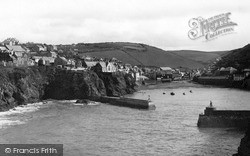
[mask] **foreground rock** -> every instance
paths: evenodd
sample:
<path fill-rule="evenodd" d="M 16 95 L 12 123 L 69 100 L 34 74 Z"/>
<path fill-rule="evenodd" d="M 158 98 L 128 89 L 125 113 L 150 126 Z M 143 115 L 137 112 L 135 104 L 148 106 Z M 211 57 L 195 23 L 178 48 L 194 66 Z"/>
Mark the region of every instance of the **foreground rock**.
<path fill-rule="evenodd" d="M 44 93 L 45 86 L 47 82 L 46 76 L 43 75 L 43 69 L 33 68 L 2 68 L 0 71 L 0 111 L 5 111 L 18 105 L 40 101 Z"/>
<path fill-rule="evenodd" d="M 241 140 L 240 145 L 238 148 L 238 153 L 233 155 L 234 156 L 250 156 L 250 125 L 249 125 L 245 135 Z"/>

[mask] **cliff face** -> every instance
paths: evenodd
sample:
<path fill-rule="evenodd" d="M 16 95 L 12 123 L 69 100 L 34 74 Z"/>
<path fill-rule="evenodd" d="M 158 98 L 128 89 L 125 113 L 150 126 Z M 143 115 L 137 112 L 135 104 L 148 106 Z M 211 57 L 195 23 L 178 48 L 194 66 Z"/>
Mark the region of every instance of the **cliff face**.
<path fill-rule="evenodd" d="M 97 73 L 99 77 L 103 80 L 106 90 L 107 96 L 119 96 L 132 93 L 134 92 L 134 86 L 136 85 L 134 80 L 132 76 L 130 74 L 118 73 L 114 74 L 108 73 Z"/>
<path fill-rule="evenodd" d="M 2 68 L 0 72 L 0 111 L 4 111 L 15 106 L 27 103 L 36 102 L 40 100 L 44 93 L 44 85 L 47 83 L 46 78 L 38 68 Z"/>
<path fill-rule="evenodd" d="M 4 111 L 14 107 L 15 106 L 39 101 L 43 99 L 57 99 L 61 100 L 66 99 L 82 99 L 87 98 L 93 96 L 118 96 L 134 92 L 134 88 L 135 84 L 134 79 L 130 75 L 126 74 L 119 73 L 115 74 L 96 73 L 92 71 L 70 71 L 52 68 L 40 67 L 30 67 L 28 68 L 2 68 L 0 71 L 0 111 Z"/>
<path fill-rule="evenodd" d="M 48 76 L 49 82 L 45 90 L 45 94 L 43 98 L 48 99 L 48 98 L 57 99 L 82 99 L 87 98 L 93 96 L 119 96 L 135 92 L 134 90 L 135 83 L 133 79 L 130 75 L 121 73 L 112 74 L 110 73 L 96 73 L 92 71 L 78 71 L 80 72 L 72 71 L 58 70 L 54 71 Z"/>
<path fill-rule="evenodd" d="M 49 82 L 45 89 L 45 95 L 42 97 L 45 99 L 51 98 L 54 99 L 80 99 L 87 98 L 91 96 L 102 96 L 106 95 L 106 90 L 103 81 L 98 77 L 96 73 L 89 71 L 88 72 L 84 71 L 78 72 L 74 71 L 58 70 L 53 70 L 48 76 Z"/>

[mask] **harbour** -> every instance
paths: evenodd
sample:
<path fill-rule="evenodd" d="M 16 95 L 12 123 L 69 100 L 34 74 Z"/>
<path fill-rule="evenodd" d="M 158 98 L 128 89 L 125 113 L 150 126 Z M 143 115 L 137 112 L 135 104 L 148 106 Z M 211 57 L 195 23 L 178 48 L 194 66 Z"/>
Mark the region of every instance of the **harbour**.
<path fill-rule="evenodd" d="M 29 0 L 2 1 L 1 9 L 0 38 L 0 156 L 20 155 L 81 156 L 250 156 L 250 47 L 250 37 L 248 32 L 250 3 L 246 1 L 238 2 L 232 0 L 210 1 L 179 0 L 171 1 L 137 0 L 133 1 L 121 0 L 109 0 L 105 1 L 97 0 L 52 0 L 33 1 Z"/>
<path fill-rule="evenodd" d="M 199 113 L 203 112 L 204 108 L 208 106 L 211 99 L 213 100 L 213 105 L 219 110 L 229 110 L 250 109 L 248 103 L 249 99 L 248 92 L 241 90 L 208 86 L 204 87 L 196 84 L 180 82 L 174 82 L 161 85 L 151 85 L 125 97 L 127 98 L 147 100 L 149 95 L 156 108 L 154 111 L 144 111 L 144 109 L 133 109 L 125 107 L 120 107 L 102 103 L 95 105 L 75 105 L 75 101 L 65 100 L 57 100 L 49 101 L 45 104 L 35 106 L 35 111 L 23 111 L 19 114 L 7 114 L 0 115 L 1 117 L 13 122 L 11 125 L 5 124 L 0 131 L 0 143 L 9 143 L 13 142 L 18 143 L 44 143 L 48 142 L 53 143 L 64 143 L 64 155 L 130 155 L 134 154 L 139 155 L 166 155 L 167 152 L 170 155 L 231 155 L 236 153 L 241 139 L 244 135 L 244 131 L 239 131 L 233 128 L 198 128 L 197 124 Z M 175 96 L 170 95 L 171 91 L 175 93 Z"/>

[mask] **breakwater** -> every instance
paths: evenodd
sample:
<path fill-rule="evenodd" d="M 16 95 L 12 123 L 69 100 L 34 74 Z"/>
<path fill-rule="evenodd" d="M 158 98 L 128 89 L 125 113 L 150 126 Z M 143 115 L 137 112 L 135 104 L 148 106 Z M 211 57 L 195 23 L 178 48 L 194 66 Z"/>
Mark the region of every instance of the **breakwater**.
<path fill-rule="evenodd" d="M 102 97 L 91 97 L 88 99 L 98 102 L 107 103 L 113 105 L 125 107 L 127 107 L 139 109 L 154 109 L 156 108 L 154 104 L 148 100 L 136 99 L 120 97 L 109 97 L 106 96 Z"/>
<path fill-rule="evenodd" d="M 199 77 L 197 80 L 198 83 L 206 85 L 212 85 L 227 86 L 231 86 L 232 84 L 232 80 L 229 79 L 223 76 L 224 77 Z"/>
<path fill-rule="evenodd" d="M 250 111 L 246 110 L 216 110 L 216 108 L 214 107 L 206 107 L 205 111 L 204 109 L 204 114 L 200 114 L 199 117 L 197 125 L 199 127 L 234 127 L 238 128 L 245 129 L 247 128 L 250 117 Z"/>

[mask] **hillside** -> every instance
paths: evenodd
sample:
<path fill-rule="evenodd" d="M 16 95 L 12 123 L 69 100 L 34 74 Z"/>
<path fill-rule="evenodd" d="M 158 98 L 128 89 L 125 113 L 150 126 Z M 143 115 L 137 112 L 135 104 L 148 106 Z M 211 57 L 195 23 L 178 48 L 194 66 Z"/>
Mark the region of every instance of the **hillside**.
<path fill-rule="evenodd" d="M 237 49 L 229 51 L 227 54 L 222 57 L 220 61 L 218 61 L 215 65 L 216 68 L 225 67 L 233 67 L 239 70 L 245 69 L 246 68 L 250 68 L 250 43 L 242 48 Z"/>
<path fill-rule="evenodd" d="M 206 65 L 215 61 L 216 59 L 221 57 L 227 53 L 227 51 L 210 52 L 197 51 L 193 50 L 182 50 L 178 51 L 171 51 L 185 58 L 193 60 L 201 63 L 202 64 Z"/>
<path fill-rule="evenodd" d="M 161 49 L 151 46 L 143 44 L 134 43 L 130 43 L 118 42 L 116 43 L 104 43 L 82 44 L 78 44 L 74 46 L 74 49 L 77 49 L 80 55 L 90 56 L 94 57 L 103 58 L 110 58 L 114 57 L 120 60 L 125 63 L 129 63 L 133 65 L 157 66 L 168 66 L 173 68 L 180 67 L 187 67 L 192 69 L 196 68 L 200 68 L 204 66 L 202 63 L 192 59 L 181 56 L 174 52 L 170 51 L 165 51 Z"/>

